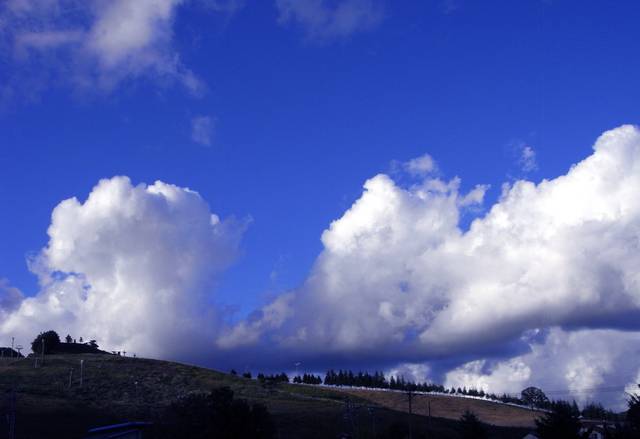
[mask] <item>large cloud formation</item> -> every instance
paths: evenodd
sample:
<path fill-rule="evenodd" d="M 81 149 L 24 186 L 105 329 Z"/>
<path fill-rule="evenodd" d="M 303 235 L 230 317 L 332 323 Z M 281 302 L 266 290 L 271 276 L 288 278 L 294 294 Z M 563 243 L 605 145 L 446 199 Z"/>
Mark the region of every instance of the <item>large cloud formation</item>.
<path fill-rule="evenodd" d="M 603 134 L 596 142 L 593 155 L 571 168 L 567 175 L 537 185 L 524 180 L 504 187 L 501 199 L 483 218 L 475 219 L 465 234 L 458 227 L 461 210 L 482 200 L 485 187 L 479 186 L 469 194 L 460 194 L 458 179 L 447 182 L 431 178 L 409 188 L 400 187 L 384 174 L 368 180 L 362 197 L 321 236 L 324 248 L 307 282 L 292 295 L 280 299 L 282 324 L 269 312 L 264 319 L 243 322 L 220 338 L 223 346 L 259 339 L 314 357 L 321 355 L 385 357 L 412 364 L 432 360 L 446 360 L 438 371 L 438 361 L 433 362 L 430 375 L 452 384 L 484 385 L 495 391 L 513 391 L 515 376 L 520 386 L 527 381 L 557 378 L 551 387 L 576 391 L 634 379 L 638 368 L 638 320 L 640 308 L 640 133 L 637 127 L 624 126 Z M 621 377 L 616 362 L 625 357 L 627 373 Z"/>
<path fill-rule="evenodd" d="M 159 182 L 134 187 L 125 176 L 101 181 L 83 205 L 75 199 L 63 201 L 53 212 L 49 244 L 31 264 L 40 277 L 43 290 L 35 297 L 25 298 L 4 281 L 0 283 L 0 333 L 25 338 L 48 328 L 89 338 L 99 338 L 105 346 L 166 358 L 179 358 L 220 367 L 226 357 L 274 370 L 302 361 L 308 368 L 343 367 L 348 364 L 383 365 L 390 371 L 454 386 L 481 387 L 490 392 L 517 392 L 532 384 L 547 390 L 565 390 L 584 402 L 606 387 L 619 392 L 597 398 L 619 408 L 625 400 L 621 389 L 639 379 L 640 365 L 640 129 L 629 125 L 604 133 L 595 143 L 593 154 L 570 169 L 566 175 L 536 184 L 522 180 L 503 187 L 502 198 L 464 232 L 459 226 L 461 214 L 480 207 L 487 187 L 480 185 L 468 193 L 461 193 L 459 180 L 444 181 L 433 176 L 438 166 L 426 155 L 398 167 L 417 180 L 413 186 L 401 187 L 385 174 L 368 180 L 361 198 L 321 236 L 324 248 L 303 285 L 278 297 L 240 322 L 231 325 L 213 301 L 216 284 L 226 269 L 238 256 L 238 244 L 247 221 L 219 220 L 197 193 Z M 209 346 L 203 357 L 190 346 Z M 177 343 L 189 338 L 194 344 Z"/>
<path fill-rule="evenodd" d="M 63 201 L 53 210 L 49 244 L 31 263 L 32 270 L 40 276 L 41 292 L 35 297 L 24 299 L 19 306 L 12 302 L 0 310 L 0 333 L 14 335 L 22 340 L 29 340 L 40 331 L 54 329 L 64 336 L 71 333 L 75 338 L 96 339 L 106 348 L 128 351 L 150 356 L 178 358 L 199 344 L 206 343 L 214 336 L 220 317 L 212 303 L 216 286 L 225 270 L 239 256 L 238 245 L 247 222 L 230 218 L 223 221 L 211 214 L 207 203 L 195 192 L 159 182 L 151 186 L 139 185 L 134 187 L 126 176 L 100 181 L 83 205 L 75 198 Z"/>

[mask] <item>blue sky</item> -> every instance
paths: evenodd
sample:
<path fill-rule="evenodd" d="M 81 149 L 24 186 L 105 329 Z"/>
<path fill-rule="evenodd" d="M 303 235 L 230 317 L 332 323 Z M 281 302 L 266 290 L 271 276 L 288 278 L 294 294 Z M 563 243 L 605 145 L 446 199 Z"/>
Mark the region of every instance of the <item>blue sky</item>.
<path fill-rule="evenodd" d="M 9 0 L 0 5 L 0 255 L 2 337 L 18 336 L 26 346 L 37 332 L 52 329 L 102 341 L 105 348 L 136 350 L 142 355 L 184 359 L 222 369 L 247 361 L 266 371 L 302 361 L 322 372 L 329 366 L 412 371 L 417 379 L 511 391 L 538 384 L 556 363 L 542 360 L 555 343 L 565 344 L 578 363 L 554 375 L 548 390 L 626 386 L 638 377 L 639 332 L 635 322 L 640 292 L 631 279 L 637 250 L 619 243 L 633 241 L 640 217 L 615 217 L 638 208 L 633 166 L 625 171 L 595 165 L 593 145 L 602 134 L 614 129 L 602 152 L 619 145 L 638 150 L 635 125 L 639 123 L 638 57 L 640 5 L 630 1 L 491 1 L 279 0 L 275 1 L 153 0 L 137 1 Z M 128 318 L 173 321 L 178 339 L 202 332 L 213 348 L 211 356 L 197 356 L 189 344 L 178 354 L 155 343 L 140 343 L 154 327 L 132 326 L 127 334 L 114 332 L 108 304 L 118 309 L 160 294 L 153 277 L 175 272 L 158 315 L 143 306 Z M 467 345 L 460 340 L 477 330 L 457 331 L 433 317 L 456 306 L 476 307 L 476 293 L 494 310 L 504 306 L 494 327 Z M 585 341 L 626 340 L 605 365 L 584 354 Z M 550 264 L 548 285 L 563 284 L 563 291 L 530 306 L 525 298 L 540 291 L 538 265 Z M 592 255 L 625 253 L 594 268 L 591 259 L 577 262 L 580 247 L 554 248 L 567 235 L 586 242 L 581 250 Z M 189 225 L 204 210 L 219 217 L 213 239 L 203 224 Z M 494 253 L 477 253 L 463 242 L 488 240 L 495 239 Z M 591 187 L 592 176 L 608 172 L 620 187 Z M 509 235 L 518 242 L 519 258 L 503 260 L 494 254 L 510 248 Z M 171 207 L 158 218 L 153 195 L 162 192 Z M 613 217 L 618 219 L 596 231 L 574 226 Z M 379 324 L 374 314 L 390 329 L 370 339 L 362 335 Z M 81 296 L 84 315 L 60 297 Z M 565 200 L 585 200 L 585 204 L 560 215 Z M 636 361 L 622 372 L 613 364 L 628 354 Z M 583 272 L 599 274 L 590 285 L 575 285 Z M 434 247 L 432 258 L 451 263 L 438 271 L 425 249 Z M 550 272 L 560 259 L 567 264 L 560 279 Z M 53 209 L 76 196 L 77 206 L 60 207 L 52 223 Z M 339 308 L 363 309 L 374 301 L 377 307 L 343 315 Z M 623 394 L 596 396 L 623 405 Z M 137 274 L 119 270 L 121 261 L 130 261 Z M 443 278 L 433 282 L 416 274 L 430 272 Z M 385 284 L 400 286 L 397 292 L 376 289 Z M 272 348 L 280 353 L 277 359 L 263 360 Z M 634 154 L 616 156 L 624 167 Z M 450 268 L 469 257 L 466 270 Z M 388 242 L 381 238 L 385 229 L 395 237 Z M 579 295 L 596 284 L 594 295 Z M 630 277 L 614 281 L 610 272 Z M 122 218 L 141 219 L 135 227 Z M 84 204 L 91 193 L 99 201 Z M 449 343 L 433 343 L 436 334 Z M 187 304 L 173 313 L 174 303 Z"/>

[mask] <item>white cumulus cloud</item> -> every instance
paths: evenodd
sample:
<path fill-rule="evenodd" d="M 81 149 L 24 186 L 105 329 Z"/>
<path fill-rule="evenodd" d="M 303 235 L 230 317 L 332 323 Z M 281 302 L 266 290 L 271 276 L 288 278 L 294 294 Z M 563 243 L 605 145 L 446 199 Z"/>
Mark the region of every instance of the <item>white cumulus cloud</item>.
<path fill-rule="evenodd" d="M 297 339 L 299 350 L 313 356 L 328 354 L 347 357 L 375 355 L 409 363 L 446 358 L 451 363 L 500 357 L 503 374 L 530 369 L 531 377 L 552 366 L 564 371 L 559 386 L 575 390 L 604 383 L 615 359 L 639 354 L 637 318 L 640 314 L 640 152 L 640 131 L 635 126 L 624 126 L 603 134 L 595 143 L 593 155 L 572 167 L 566 175 L 537 184 L 521 180 L 506 188 L 501 199 L 464 234 L 457 225 L 463 205 L 482 202 L 485 186 L 479 186 L 469 194 L 459 194 L 459 180 L 428 179 L 405 190 L 384 174 L 368 180 L 362 197 L 321 236 L 324 247 L 307 282 L 297 290 L 290 306 L 291 317 L 282 322 L 278 331 L 266 325 L 261 340 L 291 349 Z M 564 328 L 533 344 L 523 335 L 551 328 Z M 536 360 L 536 349 L 559 354 L 546 362 Z M 617 336 L 625 347 L 615 351 L 607 348 Z M 602 350 L 611 356 L 604 361 L 597 358 Z"/>
<path fill-rule="evenodd" d="M 559 178 L 536 183 L 520 180 L 503 188 L 502 197 L 464 232 L 458 227 L 462 210 L 482 205 L 487 185 L 462 194 L 459 179 L 434 179 L 428 171 L 437 165 L 424 157 L 398 167 L 423 179 L 406 189 L 382 173 L 366 181 L 362 196 L 321 235 L 324 247 L 305 282 L 234 325 L 220 317 L 210 298 L 219 279 L 238 255 L 238 243 L 246 223 L 232 219 L 220 221 L 196 192 L 158 182 L 134 187 L 125 176 L 101 181 L 83 205 L 75 199 L 63 201 L 53 212 L 49 244 L 32 263 L 32 269 L 40 275 L 42 290 L 36 297 L 24 298 L 5 281 L 0 283 L 0 334 L 31 336 L 48 328 L 87 338 L 97 338 L 110 347 L 165 357 L 179 354 L 173 345 L 186 337 L 211 343 L 208 358 L 221 352 L 243 361 L 258 358 L 278 369 L 295 362 L 343 367 L 340 361 L 385 363 L 394 371 L 455 386 L 480 387 L 493 392 L 517 392 L 532 384 L 547 390 L 566 390 L 582 401 L 598 393 L 597 388 L 626 386 L 639 376 L 640 324 L 640 129 L 629 125 L 606 132 L 595 142 L 593 153 Z M 620 409 L 625 395 L 620 392 L 609 398 Z"/>
<path fill-rule="evenodd" d="M 38 295 L 7 307 L 3 299 L 0 333 L 28 340 L 43 330 L 54 329 L 62 335 L 70 334 L 75 338 L 96 339 L 103 347 L 165 358 L 182 356 L 195 345 L 212 344 L 220 317 L 212 303 L 216 287 L 226 268 L 239 257 L 238 244 L 247 222 L 232 218 L 221 220 L 210 212 L 208 204 L 195 192 L 160 182 L 150 186 L 143 185 L 133 186 L 126 176 L 101 181 L 83 204 L 74 198 L 63 201 L 53 210 L 49 244 L 33 261 L 30 268 L 40 276 L 41 290 Z"/>

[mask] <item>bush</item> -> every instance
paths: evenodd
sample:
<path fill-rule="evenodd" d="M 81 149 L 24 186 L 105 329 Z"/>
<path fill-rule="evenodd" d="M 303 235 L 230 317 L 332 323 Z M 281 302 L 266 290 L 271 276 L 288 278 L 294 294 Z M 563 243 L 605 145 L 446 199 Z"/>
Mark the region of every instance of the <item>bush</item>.
<path fill-rule="evenodd" d="M 229 439 L 241 438 L 270 439 L 277 437 L 275 424 L 270 418 L 265 405 L 259 404 L 250 404 L 243 400 L 234 398 L 234 391 L 225 386 L 214 390 L 209 394 L 195 394 L 184 398 L 179 402 L 172 404 L 168 410 L 167 418 L 171 423 L 161 437 L 166 438 L 180 438 L 203 439 L 208 438 Z"/>
<path fill-rule="evenodd" d="M 36 354 L 40 354 L 42 351 L 42 344 L 44 340 L 44 353 L 48 354 L 60 344 L 60 339 L 58 334 L 55 331 L 51 330 L 43 333 L 40 333 L 32 343 L 32 351 Z"/>

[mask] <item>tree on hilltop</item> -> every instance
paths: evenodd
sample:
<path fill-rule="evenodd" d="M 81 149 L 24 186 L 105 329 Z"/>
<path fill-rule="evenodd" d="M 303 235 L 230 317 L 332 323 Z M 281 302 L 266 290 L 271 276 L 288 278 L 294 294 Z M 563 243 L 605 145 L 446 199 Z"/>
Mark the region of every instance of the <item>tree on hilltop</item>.
<path fill-rule="evenodd" d="M 529 387 L 521 391 L 521 398 L 524 405 L 534 407 L 540 408 L 546 406 L 549 402 L 548 398 L 541 389 L 534 387 Z"/>
<path fill-rule="evenodd" d="M 31 344 L 32 350 L 36 355 L 42 352 L 42 345 L 44 340 L 44 353 L 47 354 L 51 352 L 51 350 L 58 346 L 60 343 L 60 339 L 58 334 L 55 331 L 51 330 L 40 334 L 36 337 Z"/>

